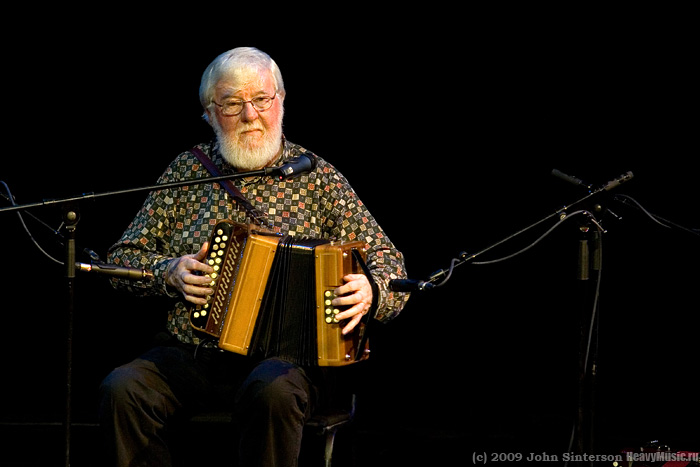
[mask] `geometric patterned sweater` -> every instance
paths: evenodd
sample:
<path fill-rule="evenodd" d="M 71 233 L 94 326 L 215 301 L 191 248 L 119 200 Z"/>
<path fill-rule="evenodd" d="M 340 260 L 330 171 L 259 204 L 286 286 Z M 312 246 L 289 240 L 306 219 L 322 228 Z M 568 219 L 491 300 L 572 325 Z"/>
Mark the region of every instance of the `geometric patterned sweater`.
<path fill-rule="evenodd" d="M 269 225 L 274 231 L 286 234 L 333 240 L 364 241 L 367 249 L 367 264 L 379 289 L 377 320 L 387 322 L 399 314 L 410 294 L 390 291 L 388 285 L 391 279 L 406 278 L 403 255 L 396 249 L 345 179 L 331 164 L 318 157 L 315 170 L 283 182 L 269 176 L 233 180 L 234 184 L 252 205 L 267 215 Z M 150 192 L 141 208 L 118 242 L 110 248 L 107 261 L 122 266 L 148 269 L 154 273 L 154 280 L 140 281 L 112 278 L 115 287 L 143 295 L 166 294 L 175 299 L 173 309 L 168 312 L 167 329 L 182 342 L 198 344 L 199 340 L 189 325 L 188 302 L 165 285 L 163 276 L 169 262 L 179 256 L 196 253 L 209 238 L 217 220 L 226 219 L 241 223 L 254 223 L 245 209 L 237 204 L 219 183 L 203 183 Z M 211 176 L 193 154 L 188 151 L 178 155 L 159 179 L 159 183 Z M 223 175 L 236 172 L 219 154 L 215 142 L 197 146 L 209 156 Z M 284 149 L 274 165 L 280 165 L 307 150 L 284 139 Z"/>

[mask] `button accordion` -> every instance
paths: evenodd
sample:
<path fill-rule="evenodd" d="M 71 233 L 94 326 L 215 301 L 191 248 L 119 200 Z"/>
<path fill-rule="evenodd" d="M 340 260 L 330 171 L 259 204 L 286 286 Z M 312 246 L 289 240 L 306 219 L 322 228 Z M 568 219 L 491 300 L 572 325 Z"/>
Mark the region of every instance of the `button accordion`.
<path fill-rule="evenodd" d="M 258 358 L 280 357 L 300 365 L 315 366 L 343 366 L 367 358 L 369 351 L 367 336 L 367 328 L 376 304 L 376 288 L 365 263 L 364 242 L 336 242 L 318 239 L 300 239 L 293 236 L 259 231 L 253 226 L 225 220 L 218 222 L 211 237 L 206 262 L 215 270 L 211 275 L 213 292 L 206 305 L 193 307 L 190 311 L 190 322 L 195 330 L 218 339 L 218 347 L 225 350 Z M 375 304 L 360 324 L 347 335 L 340 333 L 344 324 L 335 316 L 348 307 L 334 307 L 331 303 L 334 297 L 334 289 L 342 285 L 344 276 L 353 273 L 365 273 L 374 289 Z"/>

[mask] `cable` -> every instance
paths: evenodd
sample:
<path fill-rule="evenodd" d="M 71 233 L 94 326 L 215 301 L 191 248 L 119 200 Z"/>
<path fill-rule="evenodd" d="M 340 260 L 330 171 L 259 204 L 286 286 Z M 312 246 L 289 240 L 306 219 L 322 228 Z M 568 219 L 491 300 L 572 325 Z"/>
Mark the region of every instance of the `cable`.
<path fill-rule="evenodd" d="M 633 198 L 627 195 L 621 194 L 617 194 L 613 199 L 622 203 L 622 204 L 629 205 L 639 210 L 657 224 L 665 228 L 671 229 L 675 229 L 680 231 L 684 231 L 693 235 L 700 236 L 700 229 L 696 228 L 691 228 L 680 225 L 650 212 L 646 209 L 637 201 Z"/>
<path fill-rule="evenodd" d="M 435 287 L 440 287 L 444 285 L 451 277 L 453 272 L 456 265 L 462 259 L 458 258 L 453 258 L 450 263 L 450 266 L 446 274 L 445 278 L 438 283 L 433 286 Z"/>
<path fill-rule="evenodd" d="M 602 231 L 602 227 L 588 211 L 583 210 L 573 212 L 560 220 L 550 228 L 542 235 L 531 244 L 512 254 L 499 258 L 493 260 L 477 262 L 473 262 L 470 264 L 479 265 L 486 265 L 500 262 L 511 259 L 531 249 L 549 235 L 557 228 L 561 226 L 567 220 L 577 215 L 588 215 L 590 220 Z"/>
<path fill-rule="evenodd" d="M 457 266 L 464 264 L 483 253 L 510 240 L 529 229 L 523 230 L 508 238 L 480 252 L 470 255 L 465 252 L 460 253 L 458 257 L 453 258 L 450 262 L 450 266 L 447 270 L 443 269 L 437 271 L 432 274 L 428 280 L 432 285 L 431 289 L 440 287 L 446 284 L 451 277 L 454 270 Z M 562 218 L 532 243 L 518 251 L 509 255 L 489 261 L 471 262 L 471 264 L 478 265 L 485 265 L 498 263 L 515 257 L 529 250 L 539 243 L 556 229 L 569 219 L 579 215 L 587 215 L 590 221 L 594 223 L 601 232 L 605 232 L 600 224 L 589 211 L 583 210 L 579 210 L 571 213 Z M 442 276 L 444 276 L 440 282 L 434 282 Z"/>
<path fill-rule="evenodd" d="M 602 281 L 603 259 L 603 254 L 602 235 L 598 236 L 598 254 L 599 256 L 598 271 L 592 305 L 591 316 L 584 356 L 583 371 L 583 380 L 588 376 L 588 364 L 591 352 L 591 346 L 593 338 L 594 330 L 598 321 L 597 317 L 598 313 L 600 297 L 600 292 Z M 576 436 L 576 432 L 577 422 L 575 421 L 573 425 L 567 451 L 571 453 Z M 599 235 L 604 232 L 601 225 L 594 219 L 591 219 L 598 229 Z M 568 467 L 568 460 L 564 463 L 564 467 Z"/>
<path fill-rule="evenodd" d="M 619 200 L 625 204 L 627 204 L 626 201 L 633 203 L 636 207 L 646 215 L 653 221 L 659 225 L 665 228 L 671 229 L 672 227 L 668 225 L 663 223 L 653 214 L 648 211 L 637 201 L 633 198 L 627 195 L 621 194 L 617 194 L 619 195 L 615 195 L 614 199 Z"/>
<path fill-rule="evenodd" d="M 58 260 L 52 256 L 41 247 L 32 235 L 25 222 L 22 215 L 18 210 L 17 214 L 19 218 L 21 224 L 24 230 L 27 234 L 29 238 L 39 250 L 43 254 L 52 261 L 60 265 L 64 265 L 63 261 Z M 11 206 L 16 206 L 13 196 L 8 186 L 4 181 L 0 180 L 0 183 L 4 186 L 8 196 L 1 195 L 4 197 L 13 205 Z"/>

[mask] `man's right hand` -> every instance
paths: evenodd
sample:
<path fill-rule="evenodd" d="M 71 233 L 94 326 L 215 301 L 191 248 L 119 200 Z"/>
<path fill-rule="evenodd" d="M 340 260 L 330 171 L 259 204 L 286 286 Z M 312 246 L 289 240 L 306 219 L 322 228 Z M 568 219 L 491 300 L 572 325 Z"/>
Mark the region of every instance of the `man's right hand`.
<path fill-rule="evenodd" d="M 197 305 L 203 305 L 207 303 L 206 297 L 213 293 L 211 286 L 212 279 L 208 275 L 214 272 L 212 267 L 202 262 L 206 258 L 208 247 L 208 242 L 205 242 L 197 253 L 183 256 L 172 260 L 168 266 L 166 276 L 166 284 L 174 288 L 180 292 L 187 301 Z"/>

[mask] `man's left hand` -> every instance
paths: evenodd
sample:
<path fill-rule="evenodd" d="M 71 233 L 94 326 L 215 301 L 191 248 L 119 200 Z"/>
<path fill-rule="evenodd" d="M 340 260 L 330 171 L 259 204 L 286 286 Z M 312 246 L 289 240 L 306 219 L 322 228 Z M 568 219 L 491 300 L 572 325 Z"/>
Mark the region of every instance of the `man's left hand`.
<path fill-rule="evenodd" d="M 371 286 L 366 276 L 362 274 L 350 274 L 343 277 L 345 284 L 335 289 L 336 298 L 332 302 L 332 306 L 346 306 L 351 305 L 351 308 L 337 314 L 337 320 L 349 320 L 341 332 L 345 335 L 351 332 L 357 325 L 365 314 L 369 311 L 372 304 L 373 296 Z"/>

